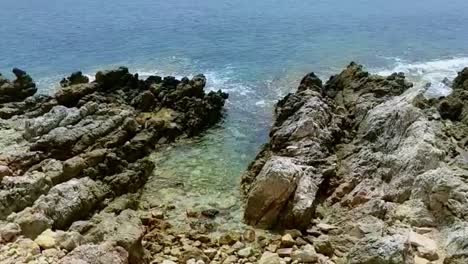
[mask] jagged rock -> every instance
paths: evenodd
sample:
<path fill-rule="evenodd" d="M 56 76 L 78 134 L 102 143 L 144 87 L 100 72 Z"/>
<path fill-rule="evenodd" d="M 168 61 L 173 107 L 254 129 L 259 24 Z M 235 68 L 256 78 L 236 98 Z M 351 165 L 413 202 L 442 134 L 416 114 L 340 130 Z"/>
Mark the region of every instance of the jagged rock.
<path fill-rule="evenodd" d="M 107 243 L 98 245 L 82 245 L 76 248 L 66 256 L 57 263 L 62 264 L 90 263 L 102 264 L 106 263 L 121 264 L 128 264 L 128 253 L 123 248 Z"/>
<path fill-rule="evenodd" d="M 431 228 L 430 232 L 439 232 L 468 219 L 466 207 L 468 158 L 466 146 L 468 135 L 468 94 L 463 86 L 466 70 L 462 71 L 454 82 L 454 92 L 445 98 L 435 99 L 424 99 L 425 88 L 421 86 L 413 87 L 400 72 L 386 77 L 369 74 L 359 65 L 352 63 L 341 73 L 332 77 L 323 85 L 313 73 L 304 77 L 297 92 L 286 96 L 277 103 L 275 121 L 270 133 L 270 139 L 242 176 L 241 186 L 245 199 L 244 217 L 247 223 L 261 227 L 286 229 L 292 227 L 310 231 L 305 239 L 314 245 L 316 251 L 325 255 L 342 257 L 349 263 L 413 263 L 415 258 L 411 251 L 432 260 L 438 258 L 445 242 L 453 236 L 452 232 L 442 234 L 431 247 L 407 242 L 408 225 L 419 228 Z M 461 246 L 452 250 L 445 262 L 464 260 L 465 256 Z M 328 223 L 331 228 L 325 227 L 321 223 Z"/>
<path fill-rule="evenodd" d="M 120 196 L 124 195 L 129 197 L 143 186 L 154 169 L 154 163 L 146 158 L 156 147 L 175 140 L 182 135 L 192 136 L 200 133 L 222 117 L 222 108 L 228 95 L 219 91 L 205 93 L 206 78 L 200 74 L 191 79 L 185 78 L 180 81 L 172 77 L 162 78 L 154 75 L 144 81 L 129 72 L 127 68 L 122 67 L 115 70 L 97 72 L 95 81 L 91 82 L 79 71 L 61 81 L 62 88 L 53 96 L 31 96 L 36 88 L 31 78 L 22 71 L 15 69 L 16 81 L 11 82 L 0 76 L 0 118 L 5 118 L 0 127 L 5 136 L 0 142 L 0 219 L 7 221 L 1 225 L 2 242 L 12 244 L 21 235 L 36 240 L 45 251 L 33 259 L 38 263 L 57 263 L 58 259 L 66 263 L 84 262 L 101 263 L 144 263 L 148 261 L 142 242 L 143 236 L 147 230 L 136 212 L 128 211 L 128 207 L 137 208 L 138 202 L 121 202 Z M 105 246 L 98 243 L 111 240 L 115 245 Z M 211 210 L 204 213 L 210 217 L 218 213 Z M 61 248 L 65 253 L 74 250 L 63 259 L 63 252 L 54 249 Z M 81 246 L 82 236 L 86 242 L 94 245 Z M 153 227 L 155 218 L 144 223 Z M 100 213 L 98 212 L 112 201 L 112 205 Z M 115 244 L 127 250 L 116 250 Z M 203 258 L 203 252 L 193 251 Z M 89 256 L 84 255 L 86 250 L 91 251 Z"/>
<path fill-rule="evenodd" d="M 78 84 L 65 87 L 61 89 L 55 94 L 55 98 L 56 98 L 59 104 L 69 107 L 74 106 L 78 103 L 80 99 L 87 95 L 91 94 L 97 91 L 99 86 L 95 83 L 85 83 L 83 84 Z"/>
<path fill-rule="evenodd" d="M 81 71 L 78 71 L 73 73 L 68 77 L 67 78 L 63 78 L 60 82 L 61 87 L 65 87 L 77 84 L 89 83 L 89 79 L 88 77 L 83 75 Z"/>
<path fill-rule="evenodd" d="M 262 170 L 259 174 L 255 185 L 251 190 L 248 197 L 244 218 L 248 224 L 266 227 L 271 227 L 275 225 L 279 215 L 290 197 L 296 189 L 298 180 L 303 177 L 303 171 L 301 166 L 296 165 L 292 159 L 284 157 L 272 157 L 264 166 Z"/>
<path fill-rule="evenodd" d="M 96 216 L 92 219 L 93 225 L 90 229 L 85 232 L 85 241 L 97 244 L 104 241 L 111 242 L 115 242 L 115 244 L 127 250 L 129 254 L 129 263 L 145 263 L 147 257 L 145 252 L 141 243 L 145 230 L 138 214 L 132 210 L 124 210 L 118 216 L 111 213 L 102 213 Z"/>
<path fill-rule="evenodd" d="M 404 237 L 402 236 L 392 236 L 388 237 L 383 237 L 379 239 L 372 241 L 368 241 L 364 244 L 359 244 L 354 247 L 351 251 L 348 256 L 348 263 L 353 264 L 361 264 L 374 263 L 385 264 L 408 263 L 412 263 L 414 257 L 412 252 L 409 248 Z"/>
<path fill-rule="evenodd" d="M 15 102 L 21 101 L 25 99 L 30 96 L 34 95 L 37 91 L 36 85 L 33 81 L 31 77 L 23 71 L 15 67 L 12 71 L 16 78 L 17 79 L 11 82 L 0 75 L 0 103 Z"/>
<path fill-rule="evenodd" d="M 453 89 L 466 90 L 468 90 L 468 67 L 466 68 L 465 68 L 460 72 L 459 72 L 457 77 L 454 80 L 452 84 Z"/>

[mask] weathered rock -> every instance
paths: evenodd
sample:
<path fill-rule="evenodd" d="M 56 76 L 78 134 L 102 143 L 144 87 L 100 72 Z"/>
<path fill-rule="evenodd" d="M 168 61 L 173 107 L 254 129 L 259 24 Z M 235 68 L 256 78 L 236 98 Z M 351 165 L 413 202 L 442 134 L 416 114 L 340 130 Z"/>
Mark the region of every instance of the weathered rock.
<path fill-rule="evenodd" d="M 14 223 L 8 223 L 0 227 L 0 233 L 1 241 L 5 242 L 9 242 L 13 241 L 20 235 L 21 231 L 20 226 Z"/>
<path fill-rule="evenodd" d="M 266 253 L 265 251 L 260 259 L 259 258 L 258 264 L 281 264 L 281 258 L 277 255 L 279 254 L 273 253 L 266 251 Z"/>
<path fill-rule="evenodd" d="M 1 225 L 2 242 L 13 244 L 19 234 L 37 241 L 47 254 L 37 255 L 37 263 L 57 263 L 59 258 L 66 263 L 84 262 L 99 263 L 149 263 L 142 241 L 144 234 L 156 225 L 166 226 L 160 218 L 148 218 L 143 224 L 139 214 L 126 208 L 136 208 L 138 203 L 134 201 L 121 202 L 120 196 L 135 193 L 145 184 L 155 165 L 147 157 L 156 147 L 175 140 L 179 137 L 196 135 L 212 125 L 222 117 L 222 109 L 228 94 L 220 92 L 205 93 L 206 78 L 200 74 L 191 79 L 185 78 L 180 81 L 172 77 L 162 78 L 153 76 L 144 81 L 129 72 L 127 68 L 122 67 L 115 70 L 97 72 L 95 80 L 89 84 L 89 79 L 79 71 L 61 81 L 62 88 L 53 96 L 32 96 L 36 88 L 31 78 L 23 71 L 14 69 L 17 80 L 11 82 L 0 76 L 0 118 L 10 119 L 1 122 L 0 129 L 6 137 L 0 141 L 0 219 L 8 221 Z M 85 256 L 83 242 L 89 243 L 90 256 Z M 213 209 L 203 213 L 208 217 L 214 217 L 218 212 Z M 101 246 L 102 241 L 115 243 L 110 246 Z M 63 259 L 63 252 L 57 249 L 72 253 Z M 112 205 L 99 213 L 110 201 Z M 202 248 L 201 241 L 193 245 Z"/>
<path fill-rule="evenodd" d="M 123 248 L 106 243 L 105 244 L 95 245 L 85 245 L 79 246 L 58 262 L 60 264 L 92 263 L 101 264 L 109 263 L 122 264 L 128 264 L 128 253 Z"/>
<path fill-rule="evenodd" d="M 89 83 L 89 79 L 88 77 L 83 75 L 81 71 L 78 71 L 73 73 L 68 77 L 67 78 L 63 78 L 60 82 L 61 87 L 65 87 L 77 84 Z"/>
<path fill-rule="evenodd" d="M 412 252 L 403 236 L 393 236 L 389 237 L 384 237 L 380 239 L 372 241 L 369 241 L 365 244 L 359 244 L 354 247 L 351 251 L 348 256 L 348 263 L 353 264 L 361 264 L 374 263 L 385 264 L 408 263 L 412 263 L 414 257 Z"/>
<path fill-rule="evenodd" d="M 289 234 L 285 234 L 285 235 L 281 237 L 281 246 L 286 247 L 291 247 L 295 245 L 295 241 L 291 235 Z"/>
<path fill-rule="evenodd" d="M 313 246 L 311 245 L 305 245 L 304 247 L 300 249 L 295 251 L 291 256 L 292 260 L 297 261 L 301 263 L 313 263 L 317 262 L 318 258 L 317 254 Z"/>
<path fill-rule="evenodd" d="M 242 177 L 241 185 L 245 200 L 244 218 L 248 224 L 269 228 L 287 229 L 292 227 L 307 230 L 310 235 L 304 238 L 315 247 L 316 251 L 327 256 L 346 259 L 347 263 L 414 263 L 414 252 L 430 261 L 440 258 L 446 241 L 453 241 L 453 232 L 436 234 L 468 219 L 466 207 L 468 167 L 467 143 L 468 131 L 468 93 L 464 86 L 467 70 L 460 72 L 453 85 L 453 94 L 441 99 L 428 99 L 424 97 L 425 87 L 414 87 L 406 81 L 402 72 L 385 77 L 369 74 L 359 65 L 352 63 L 341 73 L 332 77 L 323 85 L 314 73 L 304 77 L 297 92 L 286 96 L 278 102 L 275 110 L 276 118 L 270 133 L 270 140 L 262 149 Z M 466 256 L 461 246 L 453 247 L 445 262 L 464 260 Z M 429 229 L 421 240 L 415 232 L 408 241 L 408 227 Z"/>
<path fill-rule="evenodd" d="M 245 248 L 244 248 L 238 251 L 238 256 L 243 257 L 241 258 L 246 258 L 250 257 L 253 253 L 253 251 L 252 247 L 247 247 Z"/>
<path fill-rule="evenodd" d="M 107 213 L 102 213 L 94 217 L 91 221 L 93 222 L 93 226 L 84 233 L 84 240 L 89 243 L 90 242 L 97 244 L 107 241 L 108 242 L 114 242 L 116 245 L 126 249 L 129 254 L 129 263 L 145 263 L 147 257 L 144 249 L 141 243 L 145 230 L 139 216 L 135 211 L 127 209 L 123 211 L 118 215 Z"/>
<path fill-rule="evenodd" d="M 11 82 L 0 75 L 0 103 L 15 102 L 21 101 L 25 99 L 30 96 L 34 95 L 37 91 L 36 85 L 33 81 L 31 77 L 23 71 L 15 67 L 12 71 L 16 78 L 13 82 Z"/>
<path fill-rule="evenodd" d="M 457 77 L 454 80 L 452 84 L 453 89 L 466 90 L 468 90 L 468 67 L 466 68 L 465 68 L 460 72 L 459 72 Z"/>

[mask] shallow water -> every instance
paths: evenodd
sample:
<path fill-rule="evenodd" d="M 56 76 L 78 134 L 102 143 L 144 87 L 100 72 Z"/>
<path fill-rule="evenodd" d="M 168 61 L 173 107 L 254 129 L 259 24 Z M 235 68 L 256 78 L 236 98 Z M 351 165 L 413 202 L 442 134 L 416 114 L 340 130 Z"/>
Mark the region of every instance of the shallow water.
<path fill-rule="evenodd" d="M 419 83 L 431 82 L 430 95 L 445 94 L 450 90 L 441 83 L 444 77 L 453 78 L 459 70 L 468 64 L 468 0 L 433 0 L 417 1 L 395 0 L 318 0 L 314 1 L 284 0 L 233 1 L 223 0 L 175 0 L 171 1 L 149 0 L 115 0 L 111 2 L 90 0 L 54 0 L 44 1 L 18 0 L 0 2 L 0 72 L 9 74 L 11 67 L 20 67 L 28 71 L 38 83 L 42 93 L 51 92 L 58 81 L 65 75 L 79 69 L 90 75 L 101 69 L 125 64 L 143 77 L 151 74 L 183 76 L 205 73 L 208 79 L 208 89 L 223 89 L 230 93 L 223 124 L 188 143 L 178 144 L 151 157 L 158 163 L 155 173 L 144 190 L 142 201 L 149 203 L 175 203 L 177 209 L 172 216 L 183 218 L 185 208 L 214 206 L 228 209 L 222 219 L 232 219 L 233 225 L 239 225 L 238 183 L 240 174 L 255 155 L 260 145 L 267 140 L 274 102 L 284 94 L 294 89 L 303 75 L 312 70 L 324 78 L 339 71 L 352 60 L 365 64 L 372 72 L 387 74 L 393 71 L 404 71 L 411 79 Z"/>

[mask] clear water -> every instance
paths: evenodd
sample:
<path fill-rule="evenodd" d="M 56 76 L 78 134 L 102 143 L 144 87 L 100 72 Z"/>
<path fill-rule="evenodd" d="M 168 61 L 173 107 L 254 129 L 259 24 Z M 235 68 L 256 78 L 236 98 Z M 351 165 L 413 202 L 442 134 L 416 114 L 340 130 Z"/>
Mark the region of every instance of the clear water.
<path fill-rule="evenodd" d="M 12 67 L 24 67 L 38 82 L 42 92 L 50 92 L 59 79 L 72 71 L 81 70 L 90 75 L 99 69 L 125 64 L 133 71 L 145 75 L 153 74 L 181 76 L 204 72 L 207 76 L 209 89 L 225 89 L 232 95 L 226 106 L 226 117 L 223 123 L 202 137 L 184 144 L 178 144 L 152 157 L 158 164 L 154 176 L 144 190 L 143 200 L 149 203 L 168 202 L 177 204 L 180 208 L 173 217 L 181 217 L 184 207 L 205 207 L 214 206 L 238 209 L 237 190 L 240 175 L 267 137 L 273 103 L 283 94 L 294 89 L 302 76 L 309 71 L 314 71 L 324 78 L 338 71 L 351 60 L 364 64 L 373 71 L 385 74 L 395 70 L 406 72 L 413 80 L 433 83 L 431 92 L 435 94 L 447 93 L 448 89 L 439 82 L 445 77 L 452 77 L 464 66 L 468 66 L 468 0 L 432 0 L 418 1 L 396 0 L 316 0 L 312 1 L 286 0 L 205 0 L 201 1 L 185 0 L 119 0 L 107 1 L 85 0 L 20 0 L 12 1 L 0 0 L 0 72 L 8 74 Z M 227 218 L 238 219 L 238 213 L 227 214 Z M 184 185 L 173 185 L 177 181 Z"/>

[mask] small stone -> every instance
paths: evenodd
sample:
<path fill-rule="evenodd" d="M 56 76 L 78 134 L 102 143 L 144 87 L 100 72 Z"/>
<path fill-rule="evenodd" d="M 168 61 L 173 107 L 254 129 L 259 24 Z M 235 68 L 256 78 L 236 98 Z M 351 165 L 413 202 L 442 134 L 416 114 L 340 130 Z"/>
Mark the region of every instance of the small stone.
<path fill-rule="evenodd" d="M 295 239 L 296 245 L 301 246 L 306 245 L 309 243 L 306 241 L 301 237 L 298 237 Z"/>
<path fill-rule="evenodd" d="M 329 238 L 327 235 L 322 235 L 315 239 L 313 244 L 316 251 L 317 252 L 330 257 L 334 254 L 334 250 Z"/>
<path fill-rule="evenodd" d="M 251 247 L 247 247 L 238 251 L 238 255 L 241 257 L 246 258 L 250 257 L 253 253 L 253 249 Z"/>
<path fill-rule="evenodd" d="M 181 254 L 181 250 L 178 248 L 175 248 L 171 249 L 170 253 L 172 256 L 179 257 Z"/>
<path fill-rule="evenodd" d="M 237 257 L 232 255 L 230 256 L 229 256 L 221 263 L 226 264 L 231 264 L 236 263 L 238 259 L 237 258 Z"/>
<path fill-rule="evenodd" d="M 213 259 L 215 256 L 217 252 L 217 250 L 212 248 L 207 249 L 203 250 L 203 253 L 211 259 Z"/>
<path fill-rule="evenodd" d="M 197 242 L 196 240 L 193 244 L 194 247 L 199 247 L 203 244 L 201 242 L 197 240 Z"/>
<path fill-rule="evenodd" d="M 324 223 L 319 223 L 317 226 L 320 230 L 324 232 L 328 232 L 332 230 L 337 229 L 337 227 L 336 226 Z"/>
<path fill-rule="evenodd" d="M 215 209 L 206 209 L 201 212 L 202 215 L 209 218 L 214 218 L 219 214 L 219 210 Z"/>
<path fill-rule="evenodd" d="M 256 234 L 254 230 L 250 229 L 248 229 L 244 231 L 243 236 L 243 240 L 250 242 L 254 242 L 256 238 Z"/>
<path fill-rule="evenodd" d="M 412 231 L 411 231 L 409 235 L 409 241 L 411 244 L 412 245 L 418 247 L 423 247 L 429 250 L 434 250 L 434 252 L 437 248 L 437 245 L 435 241 L 425 236 Z"/>
<path fill-rule="evenodd" d="M 281 263 L 281 259 L 277 253 L 274 253 L 266 251 L 266 252 L 263 253 L 259 261 L 258 260 L 258 264 L 279 264 Z"/>
<path fill-rule="evenodd" d="M 284 247 L 293 247 L 291 246 L 295 245 L 295 241 L 291 235 L 289 234 L 285 234 L 285 235 L 281 237 L 281 246 Z"/>
<path fill-rule="evenodd" d="M 226 233 L 221 236 L 218 241 L 220 245 L 232 245 L 236 243 L 239 239 L 241 237 L 237 234 L 233 232 L 228 232 L 230 233 Z"/>
<path fill-rule="evenodd" d="M 282 249 L 278 249 L 277 252 L 280 257 L 289 257 L 291 256 L 293 252 L 293 248 L 280 248 Z"/>
<path fill-rule="evenodd" d="M 198 212 L 188 209 L 186 211 L 186 216 L 190 218 L 197 218 L 199 216 Z"/>
<path fill-rule="evenodd" d="M 293 230 L 288 230 L 284 231 L 284 234 L 289 234 L 295 239 L 302 236 L 302 232 L 301 231 L 296 229 L 291 229 Z"/>
<path fill-rule="evenodd" d="M 306 232 L 311 235 L 316 237 L 321 235 L 322 234 L 318 228 L 317 227 L 313 227 L 308 229 L 307 228 Z"/>
<path fill-rule="evenodd" d="M 0 228 L 0 235 L 2 240 L 6 242 L 10 242 L 16 239 L 17 236 L 21 233 L 21 229 L 19 225 L 15 223 L 9 223 L 4 226 Z"/>
<path fill-rule="evenodd" d="M 301 249 L 294 252 L 291 257 L 294 261 L 297 261 L 303 263 L 312 263 L 317 261 L 318 257 L 313 246 L 311 245 L 306 245 Z"/>
<path fill-rule="evenodd" d="M 273 253 L 277 251 L 278 247 L 278 245 L 273 243 L 271 244 L 269 244 L 266 248 L 267 251 L 273 252 Z"/>
<path fill-rule="evenodd" d="M 0 165 L 0 179 L 4 177 L 4 176 L 8 176 L 12 175 L 12 171 L 10 170 L 8 166 L 2 165 Z"/>
<path fill-rule="evenodd" d="M 160 211 L 153 211 L 152 214 L 153 217 L 157 219 L 160 219 L 161 220 L 165 218 L 165 216 L 164 212 Z"/>
<path fill-rule="evenodd" d="M 192 259 L 194 258 L 188 260 L 187 259 L 186 264 L 196 264 L 196 259 Z"/>
<path fill-rule="evenodd" d="M 54 248 L 56 245 L 56 237 L 57 237 L 56 233 L 49 229 L 40 234 L 34 241 L 37 244 L 43 249 L 45 249 Z"/>
<path fill-rule="evenodd" d="M 245 244 L 239 241 L 237 241 L 231 248 L 232 250 L 237 251 L 245 247 Z"/>
<path fill-rule="evenodd" d="M 434 250 L 428 249 L 424 247 L 418 247 L 417 250 L 417 254 L 418 256 L 428 260 L 431 261 L 435 261 L 439 259 L 439 257 L 438 253 Z"/>
<path fill-rule="evenodd" d="M 161 263 L 164 264 L 177 264 L 177 263 L 171 260 L 165 260 Z"/>

